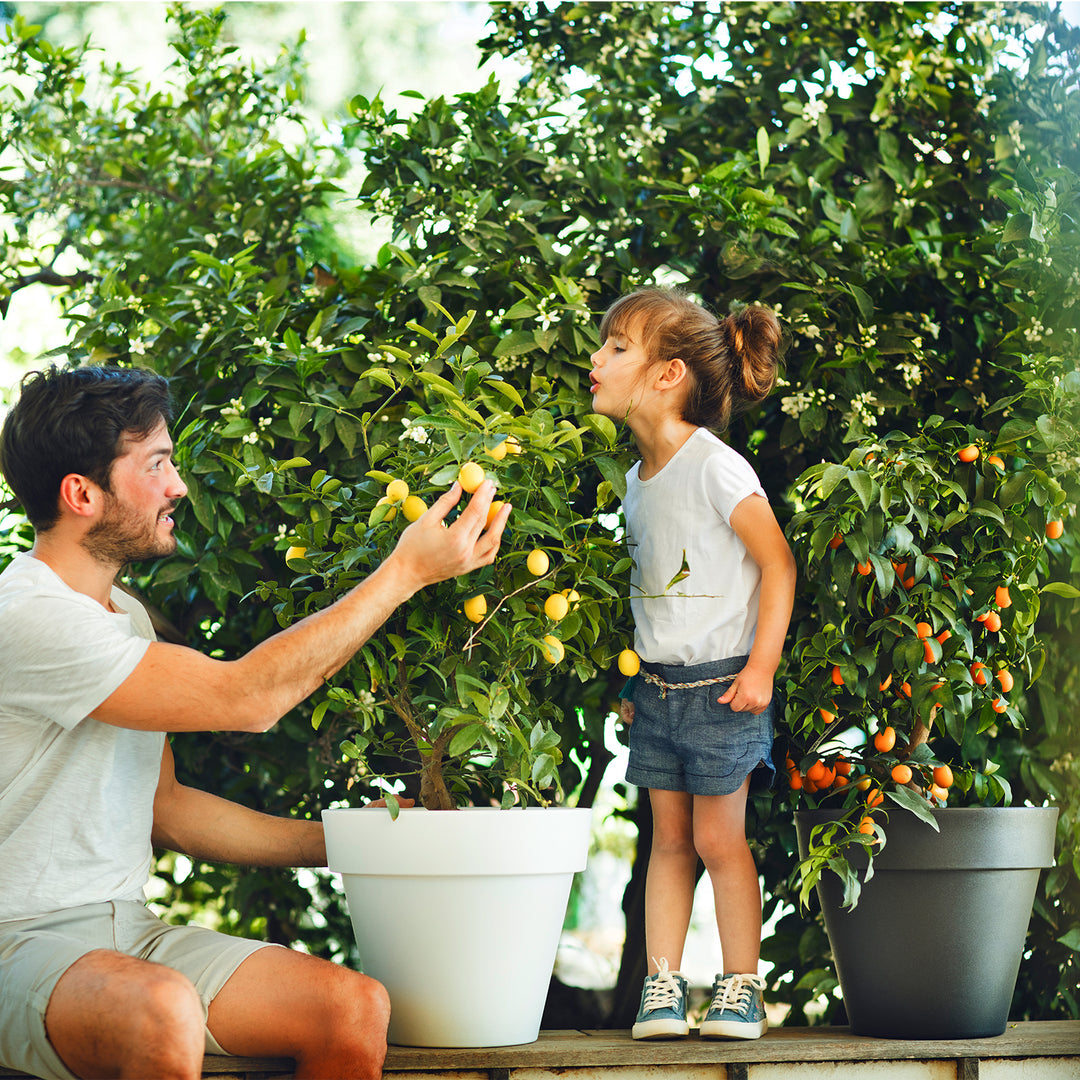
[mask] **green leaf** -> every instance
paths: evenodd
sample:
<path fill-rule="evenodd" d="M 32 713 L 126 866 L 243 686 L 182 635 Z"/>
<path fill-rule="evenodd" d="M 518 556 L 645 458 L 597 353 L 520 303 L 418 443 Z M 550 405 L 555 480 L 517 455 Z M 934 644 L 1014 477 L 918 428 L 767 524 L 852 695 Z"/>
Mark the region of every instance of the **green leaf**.
<path fill-rule="evenodd" d="M 552 782 L 556 768 L 556 763 L 553 757 L 547 753 L 542 753 L 534 760 L 531 772 L 532 783 L 539 787 L 546 787 Z"/>
<path fill-rule="evenodd" d="M 935 831 L 940 832 L 940 828 L 926 800 L 906 786 L 901 786 L 885 792 L 889 798 L 900 806 L 912 812 L 922 820 L 931 825 Z"/>
<path fill-rule="evenodd" d="M 839 233 L 841 241 L 846 243 L 857 241 L 860 236 L 858 220 L 853 209 L 849 207 L 845 212 L 841 220 Z M 870 314 L 866 313 L 862 301 L 856 296 L 864 320 L 869 320 Z M 851 286 L 853 296 L 857 287 Z"/>
<path fill-rule="evenodd" d="M 611 458 L 602 457 L 596 459 L 596 465 L 601 474 L 610 485 L 612 490 L 620 500 L 626 496 L 626 481 L 625 474 L 621 466 Z"/>
<path fill-rule="evenodd" d="M 391 373 L 385 369 L 381 368 L 370 368 L 363 372 L 362 377 L 366 378 L 374 382 L 378 382 L 392 389 L 397 389 L 397 384 Z"/>
<path fill-rule="evenodd" d="M 525 408 L 524 402 L 518 390 L 513 386 L 505 381 L 494 379 L 487 379 L 484 384 L 487 387 L 491 387 L 522 409 Z"/>
<path fill-rule="evenodd" d="M 1005 519 L 1000 507 L 995 503 L 985 500 L 980 500 L 971 506 L 972 513 L 995 520 L 1000 524 L 1004 525 Z"/>
<path fill-rule="evenodd" d="M 1036 222 L 1033 214 L 1018 214 L 1009 218 L 1005 226 L 1002 237 L 1004 242 L 1013 242 L 1028 239 L 1032 230 L 1032 225 Z M 1003 141 L 1003 137 L 999 137 L 999 142 Z"/>
<path fill-rule="evenodd" d="M 485 729 L 482 723 L 473 723 L 465 726 L 458 731 L 451 740 L 447 751 L 451 757 L 459 757 L 465 754 L 480 741 Z"/>
<path fill-rule="evenodd" d="M 501 339 L 494 349 L 493 354 L 496 358 L 511 357 L 526 354 L 537 348 L 537 342 L 533 331 L 515 330 Z"/>
<path fill-rule="evenodd" d="M 508 710 L 511 700 L 509 690 L 501 684 L 497 684 L 491 688 L 490 697 L 490 715 L 491 719 L 496 720 L 500 719 Z"/>
<path fill-rule="evenodd" d="M 1066 598 L 1073 599 L 1080 597 L 1080 590 L 1071 585 L 1061 582 L 1053 582 L 1044 586 L 1040 589 L 1040 593 L 1049 593 Z"/>
<path fill-rule="evenodd" d="M 859 498 L 864 510 L 869 510 L 873 496 L 873 482 L 869 475 L 860 471 L 853 471 L 850 477 L 851 484 Z"/>
<path fill-rule="evenodd" d="M 781 218 L 773 216 L 765 219 L 760 222 L 760 228 L 774 234 L 794 239 L 798 239 L 801 234 L 785 220 Z"/>
<path fill-rule="evenodd" d="M 820 490 L 823 498 L 828 499 L 842 480 L 848 476 L 850 470 L 846 466 L 838 464 L 830 464 L 825 469 L 821 481 Z"/>
<path fill-rule="evenodd" d="M 873 302 L 869 294 L 857 285 L 848 285 L 849 290 L 855 299 L 862 319 L 865 323 L 869 323 L 873 321 L 874 313 L 874 307 Z"/>
<path fill-rule="evenodd" d="M 454 401 L 461 401 L 461 396 L 455 386 L 446 379 L 432 372 L 423 370 L 416 373 L 419 380 L 436 391 L 446 399 Z"/>
<path fill-rule="evenodd" d="M 860 895 L 862 886 L 857 873 L 848 860 L 843 858 L 829 860 L 829 866 L 840 878 L 844 887 L 842 903 L 843 908 L 850 909 L 856 906 Z"/>
<path fill-rule="evenodd" d="M 311 719 L 311 725 L 314 730 L 318 731 L 321 725 L 323 719 L 331 703 L 329 699 L 325 699 L 319 703 L 313 711 Z"/>
<path fill-rule="evenodd" d="M 690 575 L 690 569 L 686 555 L 686 550 L 683 549 L 680 569 L 671 579 L 665 587 L 665 592 L 669 591 L 672 587 Z"/>
<path fill-rule="evenodd" d="M 1061 937 L 1057 939 L 1059 943 L 1064 945 L 1073 951 L 1080 952 L 1080 927 L 1074 927 Z"/>
<path fill-rule="evenodd" d="M 756 136 L 756 145 L 759 168 L 759 175 L 763 178 L 770 158 L 770 147 L 769 134 L 764 126 L 760 126 L 757 131 Z"/>
<path fill-rule="evenodd" d="M 594 413 L 589 413 L 582 418 L 582 423 L 602 437 L 609 447 L 613 447 L 617 440 L 618 435 L 616 426 L 610 418 Z"/>
<path fill-rule="evenodd" d="M 408 328 L 418 333 L 432 341 L 438 341 L 437 335 L 422 325 L 412 320 L 405 322 Z"/>

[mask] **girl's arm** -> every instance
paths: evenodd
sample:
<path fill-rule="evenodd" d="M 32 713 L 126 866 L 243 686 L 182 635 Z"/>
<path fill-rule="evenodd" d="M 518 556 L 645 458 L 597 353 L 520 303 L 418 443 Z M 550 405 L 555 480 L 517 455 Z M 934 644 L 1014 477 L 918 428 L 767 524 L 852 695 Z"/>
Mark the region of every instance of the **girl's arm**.
<path fill-rule="evenodd" d="M 772 699 L 774 676 L 780 662 L 792 611 L 796 577 L 795 562 L 785 537 L 767 500 L 759 495 L 751 495 L 740 502 L 731 514 L 730 524 L 761 570 L 758 620 L 753 645 L 748 662 L 719 701 L 737 712 L 761 713 Z"/>

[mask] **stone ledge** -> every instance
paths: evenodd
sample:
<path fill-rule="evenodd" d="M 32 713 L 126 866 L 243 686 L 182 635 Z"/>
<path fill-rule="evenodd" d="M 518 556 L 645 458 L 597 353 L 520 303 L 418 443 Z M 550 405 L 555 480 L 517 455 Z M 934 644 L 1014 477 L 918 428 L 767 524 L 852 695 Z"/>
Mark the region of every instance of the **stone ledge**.
<path fill-rule="evenodd" d="M 894 1040 L 854 1036 L 844 1027 L 778 1027 L 759 1040 L 743 1042 L 702 1040 L 695 1035 L 683 1040 L 645 1042 L 632 1040 L 628 1031 L 590 1030 L 544 1031 L 536 1042 L 519 1046 L 469 1049 L 390 1047 L 384 1069 L 387 1080 L 424 1076 L 436 1080 L 442 1074 L 462 1080 L 514 1080 L 540 1080 L 545 1077 L 580 1078 L 607 1076 L 613 1079 L 645 1076 L 683 1080 L 699 1076 L 722 1080 L 755 1080 L 755 1076 L 777 1076 L 775 1065 L 798 1067 L 797 1076 L 863 1076 L 857 1071 L 837 1070 L 836 1063 L 863 1063 L 925 1063 L 921 1076 L 954 1076 L 959 1080 L 979 1080 L 981 1062 L 985 1078 L 1037 1077 L 1041 1080 L 1080 1080 L 1080 1020 L 1076 1021 L 1011 1022 L 1004 1034 L 995 1038 L 955 1040 Z M 206 1056 L 203 1075 L 214 1080 L 288 1080 L 294 1071 L 291 1059 Z M 23 1075 L 0 1068 L 0 1077 L 13 1078 Z M 915 1075 L 910 1070 L 893 1072 L 897 1077 Z M 883 1065 L 872 1074 L 890 1076 Z M 943 1063 L 935 1072 L 930 1063 Z"/>

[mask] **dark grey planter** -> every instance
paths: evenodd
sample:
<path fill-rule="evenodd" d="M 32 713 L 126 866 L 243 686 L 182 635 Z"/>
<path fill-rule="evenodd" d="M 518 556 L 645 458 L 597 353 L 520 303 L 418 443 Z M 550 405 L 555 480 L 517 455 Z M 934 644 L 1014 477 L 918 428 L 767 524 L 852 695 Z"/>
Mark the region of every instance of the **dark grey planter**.
<path fill-rule="evenodd" d="M 1005 1031 L 1040 871 L 1053 865 L 1057 808 L 1010 807 L 1006 808 L 948 808 L 933 811 L 940 833 L 909 812 L 893 808 L 886 825 L 887 844 L 874 859 L 874 873 L 853 911 L 842 910 L 843 889 L 839 878 L 828 870 L 816 886 L 853 1034 L 891 1038 L 950 1039 L 997 1036 Z M 835 810 L 797 811 L 795 817 L 800 853 L 805 857 L 812 827 L 840 816 Z"/>

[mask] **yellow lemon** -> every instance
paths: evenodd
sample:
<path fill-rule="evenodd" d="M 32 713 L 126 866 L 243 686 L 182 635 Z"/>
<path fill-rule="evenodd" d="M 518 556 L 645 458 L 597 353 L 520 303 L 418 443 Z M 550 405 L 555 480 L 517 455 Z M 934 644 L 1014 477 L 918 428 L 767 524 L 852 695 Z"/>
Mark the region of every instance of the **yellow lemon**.
<path fill-rule="evenodd" d="M 554 665 L 561 661 L 565 654 L 563 643 L 554 635 L 548 634 L 542 640 L 542 646 L 541 651 L 544 658 L 548 663 Z"/>
<path fill-rule="evenodd" d="M 476 462 L 469 461 L 462 465 L 458 475 L 458 480 L 465 492 L 472 493 L 476 491 L 485 479 L 484 469 Z"/>
<path fill-rule="evenodd" d="M 566 596 L 560 593 L 550 594 L 544 604 L 544 611 L 547 617 L 557 622 L 564 618 L 567 614 L 569 610 L 569 602 Z"/>
<path fill-rule="evenodd" d="M 628 677 L 632 677 L 638 673 L 640 669 L 640 657 L 633 648 L 626 648 L 620 652 L 617 662 L 619 671 L 624 675 Z"/>
<path fill-rule="evenodd" d="M 503 501 L 493 501 L 489 508 L 485 525 L 485 528 L 490 527 L 496 516 L 505 504 Z"/>
<path fill-rule="evenodd" d="M 581 599 L 580 594 L 573 588 L 562 590 L 562 595 L 567 598 L 570 610 L 576 609 Z"/>
<path fill-rule="evenodd" d="M 463 610 L 465 615 L 468 620 L 474 623 L 478 623 L 482 621 L 487 612 L 487 608 L 486 597 L 482 594 L 478 594 L 466 600 L 463 605 Z"/>
<path fill-rule="evenodd" d="M 389 508 L 381 520 L 384 522 L 392 521 L 396 516 L 397 512 L 397 508 L 393 501 L 388 496 L 384 496 L 377 501 L 376 506 L 387 505 Z"/>
<path fill-rule="evenodd" d="M 415 521 L 426 511 L 427 507 L 425 503 L 420 497 L 413 495 L 409 495 L 403 500 L 402 511 L 406 519 L 411 522 Z"/>
<path fill-rule="evenodd" d="M 499 461 L 505 458 L 508 450 L 506 440 L 503 440 L 491 447 L 486 449 L 485 453 L 494 460 Z"/>
<path fill-rule="evenodd" d="M 527 569 L 534 576 L 540 577 L 548 571 L 550 564 L 550 560 L 546 552 L 540 549 L 534 549 L 529 555 L 527 559 Z"/>
<path fill-rule="evenodd" d="M 305 558 L 307 550 L 305 546 L 297 545 L 293 545 L 288 548 L 285 557 L 286 564 L 293 560 L 301 560 Z"/>
<path fill-rule="evenodd" d="M 410 490 L 409 486 L 404 480 L 398 479 L 394 479 L 387 485 L 386 492 L 386 497 L 390 502 L 395 504 L 403 502 L 409 495 Z"/>
<path fill-rule="evenodd" d="M 510 435 L 505 440 L 506 451 L 511 454 L 521 454 L 523 451 L 522 447 L 518 439 L 514 436 Z"/>

